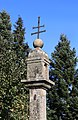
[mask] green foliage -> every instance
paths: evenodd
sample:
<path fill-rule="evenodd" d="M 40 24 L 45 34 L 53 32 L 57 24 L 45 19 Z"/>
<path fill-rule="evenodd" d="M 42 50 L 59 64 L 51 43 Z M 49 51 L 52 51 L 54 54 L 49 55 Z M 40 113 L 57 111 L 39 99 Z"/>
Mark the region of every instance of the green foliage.
<path fill-rule="evenodd" d="M 5 12 L 7 11 L 3 11 L 1 12 L 0 13 L 0 35 L 3 36 L 3 39 L 8 39 L 6 40 L 10 41 L 12 40 L 11 27 L 10 16 Z"/>
<path fill-rule="evenodd" d="M 72 88 L 70 102 L 71 100 L 70 105 L 70 110 L 72 114 L 74 120 L 75 118 L 77 120 L 78 118 L 78 113 L 77 115 L 78 111 L 78 70 L 77 68 L 74 78 L 75 76 L 75 78 L 72 84 Z"/>
<path fill-rule="evenodd" d="M 71 101 L 71 97 L 70 95 L 72 91 L 73 87 L 73 82 L 75 78 L 74 76 L 75 76 L 76 69 L 75 69 L 77 61 L 75 49 L 71 49 L 70 44 L 70 43 L 67 39 L 65 35 L 61 35 L 60 37 L 60 41 L 59 41 L 57 46 L 55 48 L 54 53 L 53 51 L 52 56 L 50 68 L 50 79 L 51 79 L 55 82 L 55 86 L 53 86 L 51 90 L 48 94 L 47 103 L 48 115 L 48 119 L 51 120 L 61 120 L 59 119 L 66 120 L 73 120 L 73 118 L 71 110 L 70 110 L 72 106 L 70 105 Z"/>
<path fill-rule="evenodd" d="M 28 44 L 25 44 L 23 43 L 22 46 L 15 44 L 13 38 L 14 38 L 12 33 L 11 30 L 10 16 L 4 11 L 3 11 L 1 12 L 0 13 L 0 119 L 3 120 L 26 120 L 28 116 L 28 91 L 26 87 L 25 88 L 25 84 L 21 83 L 21 79 L 26 79 L 26 55 L 25 55 L 28 48 Z M 22 42 L 25 42 L 23 40 L 22 38 Z M 19 47 L 16 47 L 17 46 Z"/>
<path fill-rule="evenodd" d="M 14 34 L 14 42 L 19 42 L 17 43 L 22 44 L 24 41 L 25 36 L 24 38 L 25 31 L 25 28 L 23 28 L 23 21 L 21 17 L 19 17 L 18 20 L 14 26 L 15 27 Z"/>

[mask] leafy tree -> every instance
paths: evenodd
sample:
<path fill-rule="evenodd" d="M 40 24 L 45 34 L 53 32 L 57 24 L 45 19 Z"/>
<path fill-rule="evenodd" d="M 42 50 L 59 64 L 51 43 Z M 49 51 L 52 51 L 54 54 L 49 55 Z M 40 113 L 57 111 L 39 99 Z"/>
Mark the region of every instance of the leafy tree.
<path fill-rule="evenodd" d="M 0 13 L 0 34 L 3 38 L 4 39 L 8 39 L 6 40 L 10 41 L 12 40 L 11 27 L 10 16 L 5 12 L 7 11 L 3 11 L 1 12 Z"/>
<path fill-rule="evenodd" d="M 77 69 L 75 74 L 75 78 L 72 84 L 72 90 L 70 96 L 70 110 L 72 114 L 73 119 L 76 120 L 78 119 L 78 113 L 77 115 L 78 111 L 78 69 Z"/>
<path fill-rule="evenodd" d="M 52 57 L 50 67 L 50 79 L 51 79 L 55 82 L 55 86 L 53 86 L 51 90 L 48 94 L 47 103 L 48 116 L 48 120 L 73 120 L 73 118 L 72 114 L 70 110 L 71 107 L 70 102 L 71 98 L 70 100 L 70 94 L 72 90 L 72 84 L 75 78 L 74 79 L 76 69 L 75 69 L 77 61 L 75 49 L 71 49 L 70 44 L 70 40 L 69 42 L 65 35 L 62 34 L 60 37 L 60 41 L 59 41 L 57 46 L 56 46 L 54 51 L 51 55 Z"/>
<path fill-rule="evenodd" d="M 22 57 L 25 58 L 28 54 L 29 47 L 27 43 L 24 43 L 25 35 L 25 28 L 23 26 L 23 21 L 21 17 L 18 17 L 18 19 L 15 25 L 14 24 L 15 30 L 13 30 L 14 40 L 14 48 L 16 51 L 18 58 Z"/>
<path fill-rule="evenodd" d="M 15 54 L 11 54 L 12 52 L 11 46 L 12 48 L 11 39 L 12 41 L 11 37 L 12 39 L 11 27 L 10 16 L 4 11 L 2 12 L 0 12 L 0 104 L 1 102 L 0 106 L 1 110 L 0 108 L 0 118 L 3 119 L 8 119 L 9 114 L 10 110 L 10 108 L 12 97 L 10 94 L 11 94 L 9 91 L 11 87 L 11 67 L 13 67 L 12 63 L 13 55 L 15 59 Z"/>
<path fill-rule="evenodd" d="M 23 28 L 23 21 L 21 17 L 19 17 L 15 25 L 14 24 L 15 30 L 13 31 L 14 39 L 14 48 L 13 48 L 16 53 L 17 57 L 17 60 L 16 61 L 19 66 L 20 73 L 18 75 L 20 74 L 21 75 L 19 81 L 20 79 L 18 87 L 18 93 L 19 93 L 21 94 L 17 94 L 14 100 L 15 101 L 13 105 L 14 107 L 14 112 L 13 116 L 15 116 L 15 118 L 21 120 L 19 119 L 23 119 L 23 120 L 27 118 L 28 114 L 28 98 L 29 100 L 28 95 L 28 91 L 24 84 L 20 82 L 22 78 L 23 79 L 26 79 L 26 72 L 27 74 L 26 69 L 26 59 L 28 55 L 28 53 L 29 47 L 27 43 L 24 43 L 25 28 Z M 20 89 L 21 87 L 21 91 Z"/>
<path fill-rule="evenodd" d="M 23 21 L 21 17 L 18 17 L 18 19 L 15 25 L 13 26 L 15 27 L 14 34 L 14 41 L 20 43 L 18 44 L 22 44 L 24 42 L 25 36 L 24 38 L 25 32 L 25 28 L 23 28 Z"/>
<path fill-rule="evenodd" d="M 11 31 L 11 26 L 10 17 L 5 11 L 1 11 L 3 12 L 0 12 L 0 119 L 3 120 L 25 120 L 27 119 L 27 115 L 28 103 L 27 104 L 28 98 L 28 93 L 27 89 L 23 83 L 21 83 L 21 79 L 26 79 L 26 63 L 25 61 L 26 57 L 25 52 L 22 51 L 22 53 L 19 52 L 18 53 L 13 40 L 13 35 Z M 25 51 L 27 50 L 28 46 L 26 47 L 24 47 Z M 26 44 L 27 45 L 22 45 L 24 46 L 28 45 Z M 23 52 L 23 57 L 22 55 Z M 18 57 L 19 56 L 21 57 Z"/>

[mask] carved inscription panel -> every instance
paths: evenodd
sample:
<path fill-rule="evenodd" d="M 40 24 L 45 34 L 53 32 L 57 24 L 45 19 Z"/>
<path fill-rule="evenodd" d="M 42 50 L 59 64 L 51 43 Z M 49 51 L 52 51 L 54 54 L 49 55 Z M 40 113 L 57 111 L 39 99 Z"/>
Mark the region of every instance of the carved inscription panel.
<path fill-rule="evenodd" d="M 40 63 L 35 63 L 31 64 L 28 64 L 27 69 L 27 78 L 31 80 L 32 78 L 32 80 L 36 79 L 41 78 L 43 77 L 42 64 Z"/>

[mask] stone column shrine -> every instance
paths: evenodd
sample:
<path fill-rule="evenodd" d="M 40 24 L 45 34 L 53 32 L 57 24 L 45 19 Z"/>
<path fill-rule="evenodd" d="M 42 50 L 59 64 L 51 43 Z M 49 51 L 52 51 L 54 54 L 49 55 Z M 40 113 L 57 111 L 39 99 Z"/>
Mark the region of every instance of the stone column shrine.
<path fill-rule="evenodd" d="M 47 120 L 46 115 L 46 90 L 50 88 L 51 88 L 52 84 L 53 86 L 54 84 L 55 83 L 50 80 L 49 79 L 49 64 L 50 62 L 48 56 L 41 48 L 42 48 L 44 43 L 43 42 L 40 38 L 39 40 L 39 29 L 38 32 L 38 37 L 33 43 L 34 49 L 30 51 L 30 52 L 27 59 L 27 80 L 21 80 L 21 82 L 25 82 L 26 85 L 29 89 L 30 98 L 29 105 L 29 120 Z M 40 28 L 40 27 L 38 23 L 38 27 L 36 28 Z M 39 21 L 37 22 L 39 23 Z"/>
<path fill-rule="evenodd" d="M 46 117 L 46 89 L 47 89 L 51 88 L 52 84 L 53 86 L 54 84 L 55 83 L 50 80 L 49 79 L 49 71 L 48 67 L 50 62 L 47 54 L 41 49 L 43 45 L 43 41 L 40 39 L 36 39 L 33 43 L 33 44 L 35 48 L 35 49 L 30 52 L 28 56 L 27 63 L 27 80 L 22 80 L 23 83 L 24 81 L 26 85 L 29 89 L 30 97 L 29 110 L 30 108 L 29 112 L 30 110 L 29 120 L 44 120 L 48 119 Z"/>

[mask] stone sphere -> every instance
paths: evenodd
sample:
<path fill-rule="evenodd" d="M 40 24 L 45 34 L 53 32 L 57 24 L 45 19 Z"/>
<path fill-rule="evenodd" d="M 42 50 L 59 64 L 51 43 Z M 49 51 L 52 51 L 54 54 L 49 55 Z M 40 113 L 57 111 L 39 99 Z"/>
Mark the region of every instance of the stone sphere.
<path fill-rule="evenodd" d="M 38 39 L 34 40 L 33 44 L 34 48 L 40 47 L 41 48 L 42 48 L 44 44 L 42 40 L 41 39 Z"/>

